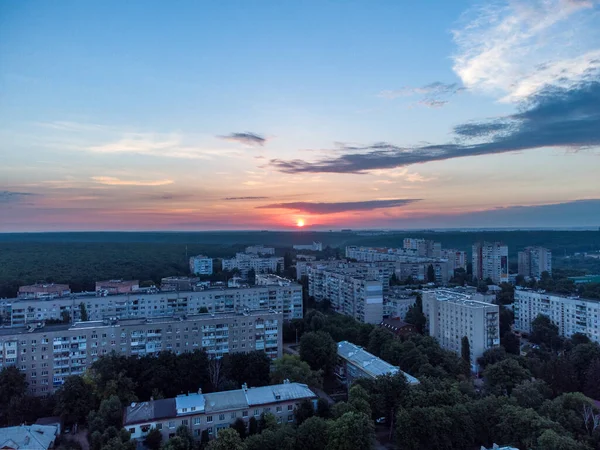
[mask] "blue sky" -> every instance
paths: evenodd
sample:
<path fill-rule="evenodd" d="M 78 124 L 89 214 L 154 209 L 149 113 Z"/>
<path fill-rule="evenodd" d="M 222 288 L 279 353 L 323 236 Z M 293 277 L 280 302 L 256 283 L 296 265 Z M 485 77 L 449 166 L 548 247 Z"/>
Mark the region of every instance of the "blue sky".
<path fill-rule="evenodd" d="M 598 92 L 600 49 L 598 3 L 594 1 L 550 0 L 543 2 L 332 2 L 67 2 L 3 2 L 0 7 L 0 207 L 9 213 L 0 217 L 0 230 L 287 228 L 303 219 L 308 226 L 409 227 L 415 224 L 442 227 L 462 214 L 478 226 L 476 213 L 499 208 L 563 204 L 598 198 L 600 184 L 597 180 L 600 107 L 591 104 Z M 572 226 L 597 222 L 599 214 L 583 209 L 581 217 L 573 217 Z M 498 226 L 519 226 L 519 215 L 509 214 L 493 219 Z"/>

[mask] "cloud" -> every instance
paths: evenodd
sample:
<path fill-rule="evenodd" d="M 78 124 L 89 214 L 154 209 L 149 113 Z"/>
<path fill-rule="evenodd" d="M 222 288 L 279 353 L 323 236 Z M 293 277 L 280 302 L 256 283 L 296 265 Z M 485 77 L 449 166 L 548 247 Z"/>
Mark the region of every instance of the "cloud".
<path fill-rule="evenodd" d="M 162 186 L 167 185 L 175 183 L 173 182 L 175 181 L 167 179 L 159 180 L 122 180 L 118 178 L 114 177 L 102 176 L 96 176 L 91 178 L 99 184 L 115 186 Z"/>
<path fill-rule="evenodd" d="M 0 191 L 0 203 L 13 203 L 20 202 L 29 197 L 37 195 L 33 193 L 27 192 L 20 192 L 10 191 L 4 190 L 6 191 Z"/>
<path fill-rule="evenodd" d="M 262 200 L 267 199 L 270 197 L 262 196 L 243 196 L 241 197 L 229 197 L 223 198 L 223 200 L 227 201 L 231 201 L 250 200 Z"/>
<path fill-rule="evenodd" d="M 310 214 L 330 214 L 351 211 L 365 211 L 384 208 L 391 208 L 404 206 L 421 200 L 419 199 L 391 199 L 389 200 L 378 200 L 351 202 L 336 202 L 330 203 L 306 202 L 276 203 L 257 207 L 257 209 L 288 209 L 302 212 Z"/>
<path fill-rule="evenodd" d="M 474 156 L 548 147 L 556 147 L 576 150 L 600 145 L 600 81 L 591 81 L 567 88 L 550 86 L 531 96 L 522 105 L 520 112 L 489 121 L 473 122 L 456 126 L 454 130 L 456 138 L 455 142 L 445 144 L 410 147 L 401 147 L 384 142 L 363 146 L 345 146 L 342 155 L 311 162 L 298 159 L 289 161 L 277 159 L 270 160 L 270 164 L 283 173 L 325 172 L 336 173 L 364 173 L 369 171 L 407 166 L 412 164 L 443 160 L 460 157 Z M 468 142 L 475 139 L 482 142 Z"/>
<path fill-rule="evenodd" d="M 232 133 L 228 135 L 222 136 L 217 136 L 218 138 L 229 141 L 234 142 L 240 143 L 249 146 L 263 146 L 267 142 L 266 138 L 258 134 L 250 132 L 239 132 L 237 133 Z"/>
<path fill-rule="evenodd" d="M 419 100 L 418 104 L 432 108 L 440 108 L 449 103 L 448 101 L 444 100 L 423 99 L 425 100 Z"/>
<path fill-rule="evenodd" d="M 453 58 L 453 69 L 468 89 L 501 96 L 503 102 L 519 101 L 549 86 L 570 87 L 587 80 L 600 70 L 600 36 L 598 24 L 600 12 L 596 1 L 551 0 L 535 0 L 528 2 L 504 0 L 473 9 L 463 16 L 462 25 L 453 30 L 453 38 L 458 48 Z"/>
<path fill-rule="evenodd" d="M 378 96 L 383 98 L 392 99 L 409 96 L 418 95 L 425 95 L 429 97 L 435 97 L 455 94 L 464 90 L 464 88 L 455 83 L 450 84 L 439 82 L 435 82 L 419 87 L 404 87 L 398 90 L 385 90 L 380 92 Z"/>

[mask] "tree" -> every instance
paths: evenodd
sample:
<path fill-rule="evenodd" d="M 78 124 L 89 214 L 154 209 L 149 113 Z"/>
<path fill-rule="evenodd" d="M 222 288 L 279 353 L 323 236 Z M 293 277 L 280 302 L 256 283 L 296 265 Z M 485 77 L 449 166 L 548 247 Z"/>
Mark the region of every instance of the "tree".
<path fill-rule="evenodd" d="M 467 336 L 463 336 L 461 340 L 461 357 L 463 361 L 467 364 L 468 364 L 469 369 L 471 367 L 471 363 L 470 346 L 469 340 Z"/>
<path fill-rule="evenodd" d="M 323 369 L 325 374 L 331 374 L 337 362 L 337 347 L 336 343 L 332 338 L 330 334 L 322 331 L 305 333 L 300 340 L 300 355 L 301 359 L 307 362 L 313 370 Z"/>
<path fill-rule="evenodd" d="M 258 424 L 258 428 L 259 432 L 262 432 L 266 430 L 271 430 L 277 428 L 277 420 L 275 416 L 271 413 L 262 413 L 260 417 L 260 420 Z"/>
<path fill-rule="evenodd" d="M 309 364 L 301 360 L 297 355 L 283 355 L 283 357 L 275 360 L 273 364 L 273 369 L 270 374 L 271 384 L 278 384 L 283 383 L 285 379 L 295 382 L 306 384 L 310 386 L 319 387 L 322 385 L 322 371 L 311 371 Z"/>
<path fill-rule="evenodd" d="M 380 327 L 376 327 L 370 332 L 369 337 L 369 342 L 367 347 L 367 351 L 379 357 L 381 356 L 381 352 L 383 347 L 389 343 L 394 339 L 394 335 L 390 331 L 385 328 Z"/>
<path fill-rule="evenodd" d="M 436 281 L 435 276 L 435 272 L 434 268 L 432 264 L 429 264 L 427 270 L 427 281 L 430 282 L 434 282 Z"/>
<path fill-rule="evenodd" d="M 81 424 L 85 423 L 87 416 L 95 407 L 96 401 L 91 383 L 78 376 L 68 376 L 56 395 L 57 400 L 56 405 L 56 413 L 60 415 L 66 424 Z"/>
<path fill-rule="evenodd" d="M 515 333 L 508 331 L 501 337 L 501 345 L 506 351 L 508 353 L 515 355 L 520 355 L 520 339 Z"/>
<path fill-rule="evenodd" d="M 217 438 L 208 444 L 207 450 L 244 450 L 245 447 L 240 436 L 236 430 L 230 428 L 228 429 L 223 429 L 218 432 Z"/>
<path fill-rule="evenodd" d="M 494 429 L 494 434 L 499 441 L 512 444 L 521 449 L 528 449 L 533 447 L 537 442 L 537 438 L 543 430 L 557 428 L 557 424 L 546 418 L 541 416 L 534 409 L 526 409 L 511 405 L 505 405 L 498 412 L 498 421 Z"/>
<path fill-rule="evenodd" d="M 511 358 L 512 359 L 507 359 L 491 365 L 486 368 L 483 374 L 486 387 L 490 392 L 501 394 L 507 393 L 506 394 L 510 395 L 514 387 L 523 381 L 530 378 L 531 374 L 528 370 L 523 368 L 516 360 Z"/>
<path fill-rule="evenodd" d="M 255 387 L 258 386 L 263 386 L 268 383 L 270 373 L 271 359 L 262 351 L 254 351 L 247 353 L 236 353 L 230 354 L 223 358 L 224 362 L 226 377 L 233 381 L 238 387 L 245 383 L 249 386 Z"/>
<path fill-rule="evenodd" d="M 373 421 L 364 414 L 355 412 L 348 412 L 341 417 L 329 423 L 328 432 L 328 441 L 327 450 L 368 450 L 373 449 L 375 439 Z"/>
<path fill-rule="evenodd" d="M 405 321 L 415 326 L 418 332 L 422 334 L 424 332 L 427 319 L 423 312 L 422 298 L 421 294 L 416 295 L 415 305 L 410 306 L 405 316 Z"/>
<path fill-rule="evenodd" d="M 537 448 L 540 450 L 588 450 L 589 447 L 575 440 L 568 436 L 561 435 L 553 430 L 545 430 L 540 436 L 537 441 Z"/>
<path fill-rule="evenodd" d="M 531 323 L 530 341 L 536 344 L 544 344 L 551 347 L 556 343 L 559 336 L 558 326 L 553 323 L 549 317 L 539 314 Z"/>
<path fill-rule="evenodd" d="M 514 315 L 513 311 L 502 305 L 499 305 L 499 327 L 501 336 L 510 331 L 512 331 L 512 326 L 514 323 Z"/>
<path fill-rule="evenodd" d="M 494 364 L 503 360 L 507 358 L 505 347 L 499 347 L 493 347 L 485 351 L 477 360 L 478 365 L 480 370 L 484 370 L 488 365 Z"/>
<path fill-rule="evenodd" d="M 200 314 L 204 314 L 209 313 L 209 311 L 207 307 L 205 306 L 201 306 L 199 309 L 198 313 Z"/>
<path fill-rule="evenodd" d="M 148 433 L 145 437 L 143 442 L 145 446 L 152 450 L 159 450 L 161 445 L 162 439 L 162 433 L 157 429 L 153 427 Z"/>
<path fill-rule="evenodd" d="M 302 450 L 326 450 L 328 443 L 328 433 L 327 435 L 328 428 L 327 421 L 319 417 L 311 417 L 304 422 L 298 427 L 297 434 L 297 449 Z"/>
<path fill-rule="evenodd" d="M 215 391 L 219 391 L 223 382 L 225 377 L 223 367 L 223 362 L 222 358 L 217 358 L 213 357 L 209 359 L 208 369 L 210 382 L 214 390 Z"/>
<path fill-rule="evenodd" d="M 589 366 L 586 372 L 585 376 L 585 380 L 583 388 L 583 393 L 590 398 L 595 399 L 595 400 L 600 399 L 600 359 L 596 357 Z"/>
<path fill-rule="evenodd" d="M 349 399 L 348 403 L 355 411 L 363 413 L 369 417 L 373 414 L 370 406 L 370 398 L 368 393 L 362 386 L 358 384 L 354 384 L 349 391 Z"/>
<path fill-rule="evenodd" d="M 296 409 L 294 413 L 295 413 L 296 424 L 299 425 L 309 418 L 314 416 L 314 409 L 311 400 L 303 400 Z"/>
<path fill-rule="evenodd" d="M 71 321 L 71 317 L 69 312 L 65 310 L 61 312 L 61 319 L 63 323 L 70 323 Z"/>
<path fill-rule="evenodd" d="M 256 283 L 256 274 L 255 269 L 251 268 L 248 272 L 247 277 L 248 284 L 253 287 Z"/>
<path fill-rule="evenodd" d="M 487 293 L 489 289 L 488 284 L 482 281 L 479 281 L 477 285 L 477 292 L 482 293 Z"/>
<path fill-rule="evenodd" d="M 86 307 L 84 303 L 82 301 L 79 305 L 80 311 L 81 321 L 88 321 L 88 315 Z"/>
<path fill-rule="evenodd" d="M 323 398 L 319 398 L 317 402 L 317 408 L 316 415 L 327 420 L 330 416 L 330 406 L 328 402 L 328 401 Z"/>
<path fill-rule="evenodd" d="M 245 439 L 245 438 L 247 434 L 246 424 L 244 420 L 240 418 L 237 418 L 235 422 L 229 426 L 233 429 L 237 431 L 241 439 Z"/>
<path fill-rule="evenodd" d="M 542 405 L 545 400 L 551 398 L 552 392 L 548 385 L 542 380 L 537 380 L 533 381 L 529 380 L 525 380 L 514 388 L 511 395 L 512 398 L 516 399 L 518 405 L 524 408 L 530 408 L 537 409 Z"/>
<path fill-rule="evenodd" d="M 248 423 L 248 435 L 250 436 L 258 433 L 258 422 L 254 416 L 251 416 Z"/>
<path fill-rule="evenodd" d="M 27 384 L 25 374 L 20 372 L 15 366 L 10 366 L 8 367 L 4 367 L 0 372 L 0 412 L 3 406 L 7 406 L 12 398 L 22 397 L 27 392 Z"/>

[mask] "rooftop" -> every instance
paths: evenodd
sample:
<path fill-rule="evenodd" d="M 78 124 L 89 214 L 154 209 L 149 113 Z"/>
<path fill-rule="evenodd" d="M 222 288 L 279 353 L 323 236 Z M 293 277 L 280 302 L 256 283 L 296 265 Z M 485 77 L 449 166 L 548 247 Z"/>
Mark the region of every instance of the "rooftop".
<path fill-rule="evenodd" d="M 57 427 L 50 425 L 36 425 L 27 426 L 23 425 L 19 426 L 0 428 L 0 449 L 8 448 L 9 449 L 34 450 L 47 450 L 52 446 L 58 432 Z"/>
<path fill-rule="evenodd" d="M 468 307 L 477 308 L 485 307 L 490 306 L 496 306 L 494 304 L 474 299 L 474 296 L 478 294 L 471 295 L 456 291 L 448 289 L 436 289 L 432 290 L 427 290 L 422 293 L 433 293 L 438 301 L 450 302 L 463 305 Z"/>
<path fill-rule="evenodd" d="M 418 379 L 402 371 L 396 366 L 394 366 L 373 355 L 360 347 L 347 341 L 338 342 L 338 355 L 350 363 L 360 368 L 372 377 L 375 378 L 375 377 L 389 374 L 393 375 L 400 372 L 404 375 L 409 384 L 419 384 Z"/>
<path fill-rule="evenodd" d="M 146 422 L 153 420 L 167 418 L 176 416 L 176 398 L 171 398 L 169 399 L 152 400 L 147 402 L 133 403 L 126 408 L 124 416 L 124 425 Z"/>

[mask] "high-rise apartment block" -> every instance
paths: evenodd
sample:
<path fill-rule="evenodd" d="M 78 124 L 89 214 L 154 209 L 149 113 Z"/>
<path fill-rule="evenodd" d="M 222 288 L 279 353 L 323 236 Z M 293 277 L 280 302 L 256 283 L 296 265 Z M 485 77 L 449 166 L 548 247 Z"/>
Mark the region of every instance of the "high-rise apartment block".
<path fill-rule="evenodd" d="M 548 272 L 551 276 L 552 270 L 552 254 L 550 250 L 542 247 L 526 247 L 523 251 L 518 253 L 518 271 L 519 275 L 523 275 L 525 277 L 541 278 L 542 272 Z"/>
<path fill-rule="evenodd" d="M 383 290 L 382 283 L 373 276 L 369 276 L 353 268 L 328 267 L 327 265 L 317 266 L 308 267 L 309 295 L 313 296 L 317 301 L 329 300 L 333 309 L 337 312 L 353 317 L 361 322 L 376 324 L 381 322 L 383 315 Z"/>
<path fill-rule="evenodd" d="M 211 275 L 213 272 L 213 259 L 203 255 L 199 255 L 190 257 L 189 262 L 190 272 L 194 275 Z"/>
<path fill-rule="evenodd" d="M 449 265 L 453 271 L 459 269 L 467 270 L 467 253 L 456 249 L 442 249 L 441 252 L 441 259 L 447 260 Z"/>
<path fill-rule="evenodd" d="M 263 350 L 273 359 L 282 355 L 282 315 L 273 311 L 263 310 L 238 313 L 204 314 L 175 317 L 78 322 L 72 325 L 45 325 L 41 323 L 25 328 L 0 328 L 0 367 L 15 366 L 25 374 L 30 393 L 37 395 L 44 395 L 52 392 L 63 384 L 66 377 L 73 375 L 80 375 L 99 357 L 114 352 L 129 356 L 155 355 L 162 351 L 171 351 L 178 354 L 203 348 L 211 356 L 218 357 L 231 353 Z"/>
<path fill-rule="evenodd" d="M 508 266 L 508 247 L 500 242 L 484 242 L 474 244 L 472 248 L 472 258 L 473 276 L 479 280 L 485 280 L 489 277 L 494 283 L 498 284 L 509 281 Z"/>
<path fill-rule="evenodd" d="M 281 313 L 285 320 L 302 318 L 302 286 L 295 283 L 237 288 L 211 288 L 194 292 L 180 292 L 147 294 L 142 292 L 137 292 L 125 295 L 117 295 L 102 297 L 83 295 L 70 298 L 57 298 L 49 300 L 29 300 L 13 299 L 0 302 L 0 310 L 6 319 L 4 324 L 14 327 L 23 326 L 47 320 L 63 320 L 66 314 L 73 321 L 81 321 L 82 303 L 89 320 L 101 320 L 112 317 L 123 319 L 136 318 L 148 318 L 180 314 L 195 314 L 201 311 L 207 311 L 211 313 L 236 312 L 246 310 L 270 309 Z"/>
<path fill-rule="evenodd" d="M 409 238 L 405 238 L 403 241 L 403 248 L 406 250 L 411 250 L 416 252 L 416 255 L 421 257 L 440 258 L 441 256 L 441 243 L 430 240 Z"/>
<path fill-rule="evenodd" d="M 264 257 L 253 254 L 237 253 L 234 258 L 226 259 L 222 259 L 222 269 L 224 270 L 233 271 L 234 269 L 238 269 L 243 278 L 247 277 L 249 271 L 253 269 L 255 273 L 274 273 L 278 271 L 278 269 L 282 270 L 284 266 L 284 262 L 283 257 Z"/>
<path fill-rule="evenodd" d="M 515 317 L 514 329 L 527 333 L 531 331 L 531 322 L 540 314 L 548 317 L 558 328 L 560 335 L 570 337 L 576 333 L 582 333 L 595 342 L 600 342 L 600 301 L 596 299 L 587 299 L 576 297 L 526 289 L 519 288 L 515 289 L 515 301 L 513 306 Z"/>
<path fill-rule="evenodd" d="M 430 335 L 436 338 L 441 346 L 460 355 L 462 340 L 465 335 L 469 340 L 471 356 L 471 364 L 473 371 L 477 370 L 477 359 L 488 349 L 499 345 L 500 341 L 499 330 L 499 306 L 478 300 L 476 296 L 461 293 L 448 289 L 423 290 L 423 311 L 426 317 Z"/>

